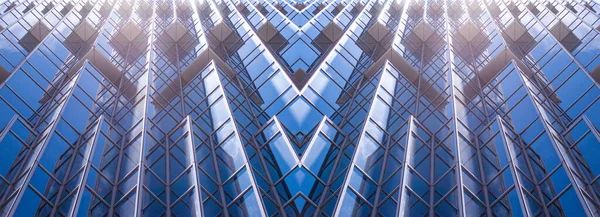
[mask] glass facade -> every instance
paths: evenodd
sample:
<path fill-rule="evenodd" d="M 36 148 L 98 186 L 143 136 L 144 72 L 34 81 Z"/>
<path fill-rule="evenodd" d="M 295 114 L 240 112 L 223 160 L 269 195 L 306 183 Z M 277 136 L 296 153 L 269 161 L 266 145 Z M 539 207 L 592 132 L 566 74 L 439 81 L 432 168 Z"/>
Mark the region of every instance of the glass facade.
<path fill-rule="evenodd" d="M 263 1 L 225 0 L 0 0 L 0 216 L 600 216 L 600 3 L 588 0 L 403 0 Z"/>

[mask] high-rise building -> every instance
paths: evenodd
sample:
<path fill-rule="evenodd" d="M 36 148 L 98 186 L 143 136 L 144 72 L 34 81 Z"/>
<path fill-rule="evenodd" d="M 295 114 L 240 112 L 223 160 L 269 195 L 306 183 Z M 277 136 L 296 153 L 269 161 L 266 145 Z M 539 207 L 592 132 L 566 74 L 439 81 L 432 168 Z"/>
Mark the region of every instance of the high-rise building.
<path fill-rule="evenodd" d="M 600 216 L 600 4 L 590 0 L 392 0 L 266 1 L 242 0 L 6 0 L 0 4 L 0 216 L 426 216 Z"/>

